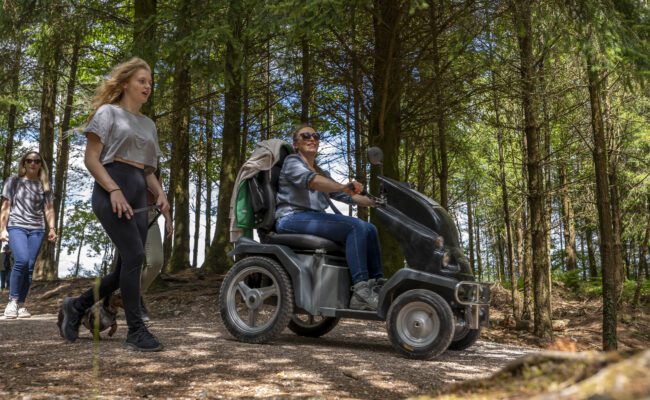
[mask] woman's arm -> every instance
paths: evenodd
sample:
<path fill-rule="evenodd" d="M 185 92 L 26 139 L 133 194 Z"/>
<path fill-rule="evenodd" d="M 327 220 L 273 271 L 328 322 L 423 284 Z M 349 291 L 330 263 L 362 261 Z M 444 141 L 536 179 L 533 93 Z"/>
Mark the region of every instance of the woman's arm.
<path fill-rule="evenodd" d="M 48 227 L 49 227 L 48 232 L 48 240 L 52 242 L 56 240 L 57 236 L 55 228 L 55 216 L 54 205 L 51 203 L 47 203 L 45 206 L 45 215 Z"/>
<path fill-rule="evenodd" d="M 356 181 L 352 181 L 347 184 L 342 184 L 338 183 L 331 179 L 321 175 L 315 175 L 313 179 L 309 183 L 309 188 L 314 190 L 327 193 L 342 192 L 352 195 L 360 193 L 363 191 L 363 185 Z"/>
<path fill-rule="evenodd" d="M 129 219 L 133 216 L 133 210 L 124 196 L 120 188 L 110 176 L 100 161 L 100 157 L 103 146 L 98 136 L 92 133 L 88 133 L 84 161 L 86 167 L 99 185 L 109 193 L 113 212 L 118 214 L 118 218 L 121 218 L 123 214 Z"/>
<path fill-rule="evenodd" d="M 99 185 L 107 191 L 109 192 L 120 189 L 119 187 L 110 176 L 100 161 L 101 153 L 103 149 L 103 145 L 100 140 L 99 137 L 92 133 L 88 133 L 84 161 L 86 167 Z"/>
<path fill-rule="evenodd" d="M 357 205 L 367 207 L 375 207 L 376 205 L 374 201 L 370 198 L 366 196 L 357 194 L 353 195 L 352 194 L 352 199 Z"/>
<path fill-rule="evenodd" d="M 5 198 L 1 198 L 0 201 L 2 201 L 2 205 L 0 209 L 0 242 L 9 240 L 8 239 L 7 226 L 10 208 L 11 206 L 11 201 Z"/>
<path fill-rule="evenodd" d="M 170 209 L 170 205 L 166 197 L 166 195 L 159 181 L 154 174 L 150 174 L 146 176 L 147 185 L 156 198 L 156 204 L 164 216 Z"/>

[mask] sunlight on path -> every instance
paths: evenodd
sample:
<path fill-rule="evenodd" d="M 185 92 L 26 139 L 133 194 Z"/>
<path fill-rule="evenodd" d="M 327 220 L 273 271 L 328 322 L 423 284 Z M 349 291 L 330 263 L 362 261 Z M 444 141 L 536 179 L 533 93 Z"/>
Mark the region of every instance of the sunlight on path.
<path fill-rule="evenodd" d="M 0 321 L 0 366 L 6 378 L 0 382 L 0 398 L 22 396 L 40 397 L 61 396 L 112 398 L 173 397 L 197 398 L 284 397 L 399 398 L 430 392 L 447 383 L 488 376 L 511 360 L 534 350 L 479 341 L 474 347 L 462 352 L 449 351 L 433 361 L 409 360 L 398 356 L 389 343 L 383 322 L 344 321 L 331 333 L 319 339 L 297 337 L 287 330 L 272 344 L 254 345 L 237 342 L 227 334 L 216 316 L 196 321 L 186 316 L 155 321 L 151 329 L 167 347 L 161 353 L 134 353 L 122 348 L 126 327 L 123 319 L 119 320 L 119 329 L 111 339 L 102 333 L 102 340 L 94 344 L 88 331 L 82 327 L 80 337 L 75 344 L 64 343 L 58 334 L 55 314 L 42 314 L 29 319 Z"/>

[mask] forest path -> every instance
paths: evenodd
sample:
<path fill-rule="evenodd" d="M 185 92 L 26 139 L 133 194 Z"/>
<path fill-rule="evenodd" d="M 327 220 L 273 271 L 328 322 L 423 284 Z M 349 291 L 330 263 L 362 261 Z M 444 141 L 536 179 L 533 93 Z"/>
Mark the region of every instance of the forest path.
<path fill-rule="evenodd" d="M 486 376 L 496 371 L 511 360 L 536 350 L 481 341 L 466 351 L 448 351 L 433 361 L 413 361 L 401 357 L 391 348 L 383 322 L 344 320 L 330 333 L 319 339 L 301 338 L 286 330 L 271 344 L 255 345 L 236 342 L 226 331 L 214 310 L 198 310 L 193 307 L 193 311 L 157 319 L 151 329 L 166 347 L 165 351 L 157 353 L 137 353 L 121 348 L 127 329 L 122 319 L 115 335 L 109 339 L 104 332 L 101 341 L 94 343 L 89 332 L 82 327 L 79 341 L 68 345 L 59 337 L 55 314 L 41 314 L 28 319 L 0 321 L 0 398 L 97 398 L 101 399 L 148 398 L 214 398 L 291 397 L 358 398 L 393 399 L 429 393 L 447 383 Z"/>

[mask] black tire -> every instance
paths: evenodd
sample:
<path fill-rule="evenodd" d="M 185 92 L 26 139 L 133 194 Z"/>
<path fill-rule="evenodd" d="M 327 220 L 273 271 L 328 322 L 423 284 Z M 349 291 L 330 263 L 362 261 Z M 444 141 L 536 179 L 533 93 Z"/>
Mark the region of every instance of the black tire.
<path fill-rule="evenodd" d="M 387 322 L 387 331 L 392 345 L 399 353 L 408 358 L 415 359 L 429 359 L 437 356 L 446 351 L 454 336 L 454 317 L 451 309 L 447 302 L 440 296 L 432 291 L 422 289 L 408 290 L 395 299 L 389 308 Z"/>
<path fill-rule="evenodd" d="M 481 329 L 473 329 L 467 328 L 462 331 L 455 334 L 453 339 L 448 349 L 457 351 L 464 350 L 474 345 L 478 339 L 480 335 Z"/>
<path fill-rule="evenodd" d="M 316 338 L 326 334 L 336 327 L 339 321 L 339 318 L 333 317 L 314 316 L 307 314 L 294 314 L 291 319 L 288 325 L 289 329 L 299 336 L 312 337 Z"/>
<path fill-rule="evenodd" d="M 239 341 L 250 343 L 264 343 L 273 339 L 285 329 L 293 313 L 293 291 L 291 282 L 286 272 L 275 260 L 265 257 L 254 256 L 245 258 L 237 262 L 226 275 L 221 286 L 219 297 L 219 307 L 222 320 L 229 333 Z"/>

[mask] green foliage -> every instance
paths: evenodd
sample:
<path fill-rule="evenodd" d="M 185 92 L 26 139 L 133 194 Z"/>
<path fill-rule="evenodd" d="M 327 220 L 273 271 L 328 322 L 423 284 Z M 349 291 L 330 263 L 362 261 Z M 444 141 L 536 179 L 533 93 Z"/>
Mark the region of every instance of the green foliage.
<path fill-rule="evenodd" d="M 593 298 L 597 298 L 602 297 L 602 277 L 592 278 L 586 281 L 582 279 L 580 270 L 573 270 L 575 271 L 563 272 L 557 271 L 553 273 L 553 281 L 562 283 L 564 287 L 568 289 L 576 295 L 580 297 Z M 623 283 L 621 295 L 621 302 L 624 304 L 631 304 L 636 290 L 637 284 L 636 280 L 632 280 L 626 279 Z M 641 288 L 641 297 L 646 297 L 650 296 L 650 279 L 644 279 Z"/>
<path fill-rule="evenodd" d="M 589 280 L 581 282 L 579 289 L 579 294 L 583 295 L 590 298 L 602 297 L 602 277 L 597 277 Z"/>
<path fill-rule="evenodd" d="M 625 279 L 623 286 L 622 297 L 622 302 L 626 304 L 631 304 L 636 290 L 637 284 L 636 280 L 629 280 Z M 650 279 L 644 279 L 641 288 L 640 294 L 641 298 L 650 298 Z"/>
<path fill-rule="evenodd" d="M 552 276 L 553 280 L 557 280 L 563 283 L 566 288 L 576 291 L 580 289 L 584 281 L 582 279 L 580 270 L 576 269 L 571 271 L 563 272 L 558 271 L 560 270 L 554 270 Z"/>

